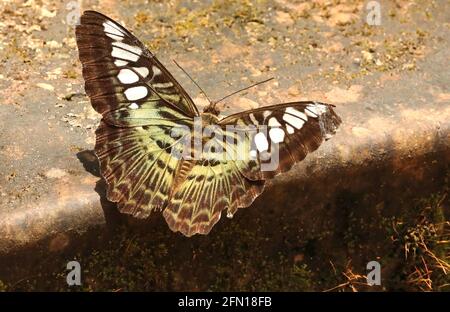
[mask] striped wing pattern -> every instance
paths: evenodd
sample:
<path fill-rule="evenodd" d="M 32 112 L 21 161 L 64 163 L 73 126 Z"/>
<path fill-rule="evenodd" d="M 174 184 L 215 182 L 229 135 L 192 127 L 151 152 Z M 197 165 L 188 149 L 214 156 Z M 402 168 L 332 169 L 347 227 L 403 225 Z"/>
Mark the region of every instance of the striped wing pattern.
<path fill-rule="evenodd" d="M 208 233 L 221 217 L 222 211 L 227 210 L 227 217 L 232 217 L 239 208 L 248 207 L 263 190 L 265 180 L 286 171 L 334 134 L 341 121 L 330 105 L 316 102 L 296 102 L 270 106 L 243 112 L 219 120 L 207 113 L 199 114 L 190 97 L 158 60 L 140 41 L 127 30 L 106 16 L 93 11 L 85 11 L 76 30 L 76 34 L 86 91 L 94 108 L 103 118 L 96 132 L 95 152 L 99 160 L 101 173 L 107 183 L 107 199 L 117 203 L 119 211 L 142 218 L 147 217 L 154 210 L 161 210 L 170 228 L 187 236 Z M 206 117 L 210 125 L 216 127 L 216 135 L 207 142 L 208 149 L 203 148 L 200 158 L 187 159 L 174 156 L 173 151 L 183 149 L 183 144 L 190 142 L 195 131 L 194 117 Z M 265 171 L 265 166 L 273 161 L 274 155 L 280 155 L 273 170 Z M 187 131 L 174 136 L 173 129 L 181 126 Z"/>
<path fill-rule="evenodd" d="M 161 210 L 167 205 L 169 191 L 174 179 L 179 160 L 171 155 L 171 147 L 175 145 L 179 139 L 173 138 L 169 135 L 171 128 L 166 126 L 118 127 L 110 125 L 102 120 L 96 132 L 96 140 L 95 151 L 100 163 L 101 173 L 108 185 L 107 198 L 111 201 L 118 203 L 118 209 L 124 213 L 128 213 L 141 218 L 148 217 L 152 210 Z"/>
<path fill-rule="evenodd" d="M 253 132 L 247 131 L 246 139 L 251 142 L 250 155 L 256 155 L 256 165 L 249 166 L 250 162 L 238 160 L 239 166 L 247 168 L 243 174 L 248 178 L 254 180 L 271 178 L 280 173 L 288 171 L 295 163 L 304 159 L 308 153 L 315 151 L 324 141 L 330 139 L 335 133 L 341 122 L 340 118 L 334 111 L 331 105 L 317 102 L 305 101 L 303 102 L 295 102 L 263 107 L 229 116 L 218 122 L 223 126 L 231 125 L 253 126 L 257 129 Z M 261 165 L 271 163 L 271 154 L 278 155 L 277 165 L 270 170 L 261 170 Z"/>
<path fill-rule="evenodd" d="M 198 113 L 192 101 L 182 88 L 160 63 L 130 32 L 107 17 L 97 12 L 87 11 L 82 16 L 80 22 L 76 29 L 76 35 L 80 59 L 82 63 L 85 88 L 93 106 L 104 117 L 97 130 L 95 151 L 100 163 L 101 172 L 108 185 L 107 197 L 110 201 L 117 202 L 119 211 L 141 217 L 147 217 L 153 209 L 162 209 L 167 205 L 169 189 L 176 172 L 178 160 L 171 155 L 171 147 L 178 141 L 170 136 L 171 130 L 174 126 L 192 127 L 193 119 Z"/>
<path fill-rule="evenodd" d="M 317 149 L 323 141 L 328 139 L 334 134 L 341 121 L 333 110 L 331 105 L 314 102 L 295 102 L 265 107 L 236 114 L 219 121 L 222 131 L 220 140 L 216 140 L 212 145 L 221 147 L 220 151 L 212 154 L 204 153 L 205 159 L 194 162 L 186 162 L 180 179 L 173 191 L 169 205 L 164 211 L 164 216 L 172 230 L 179 231 L 188 236 L 198 233 L 208 233 L 219 219 L 223 210 L 227 210 L 227 216 L 232 217 L 238 208 L 244 208 L 250 206 L 254 200 L 264 190 L 264 181 L 290 169 L 295 163 L 304 159 L 307 154 Z M 265 172 L 263 165 L 271 162 L 271 158 L 261 161 L 261 154 L 267 153 L 270 157 L 273 147 L 279 157 L 271 169 Z M 229 125 L 238 126 L 232 131 L 227 130 Z M 226 144 L 227 141 L 236 142 L 233 144 Z M 241 155 L 240 159 L 236 159 L 237 155 Z M 227 156 L 233 159 L 227 161 Z"/>
<path fill-rule="evenodd" d="M 256 161 L 250 159 L 243 154 L 246 160 L 238 163 L 235 159 L 239 151 L 236 142 L 242 137 L 237 134 L 217 126 L 215 130 L 215 135 L 206 143 L 209 147 L 203 146 L 202 159 L 190 161 L 184 161 L 179 172 L 170 196 L 171 200 L 163 214 L 172 231 L 179 231 L 188 236 L 198 233 L 207 234 L 220 218 L 222 211 L 226 210 L 227 216 L 231 218 L 238 208 L 250 206 L 253 201 L 264 190 L 264 180 L 255 181 L 247 178 L 244 174 L 249 166 L 256 166 Z M 249 141 L 244 140 L 244 150 L 248 150 Z"/>
<path fill-rule="evenodd" d="M 182 118 L 198 116 L 198 111 L 187 93 L 157 59 L 140 41 L 124 28 L 107 17 L 99 13 L 87 10 L 81 17 L 80 24 L 75 28 L 80 60 L 82 61 L 86 92 L 90 96 L 92 105 L 108 122 L 117 126 L 152 124 L 152 115 L 159 115 L 168 119 Z M 146 117 L 145 121 L 141 119 L 143 113 Z M 161 120 L 157 120 L 156 124 L 160 124 Z M 171 109 L 170 113 L 166 112 Z"/>
<path fill-rule="evenodd" d="M 170 202 L 163 214 L 170 228 L 174 231 L 179 231 L 187 236 L 191 236 L 197 233 L 204 234 L 209 233 L 212 227 L 219 221 L 222 211 L 227 210 L 227 217 L 232 217 L 236 210 L 241 207 L 249 207 L 254 200 L 264 190 L 264 181 L 253 181 L 246 178 L 237 167 L 235 161 L 220 161 L 198 160 L 191 162 L 185 162 L 183 168 L 182 179 L 180 183 L 176 183 L 174 190 L 170 197 Z"/>

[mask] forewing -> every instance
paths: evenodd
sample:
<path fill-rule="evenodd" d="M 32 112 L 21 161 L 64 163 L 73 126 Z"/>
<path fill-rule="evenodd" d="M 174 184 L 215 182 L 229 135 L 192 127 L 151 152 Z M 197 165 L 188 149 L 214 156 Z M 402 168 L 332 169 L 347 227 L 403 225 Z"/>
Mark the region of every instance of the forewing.
<path fill-rule="evenodd" d="M 244 131 L 246 133 L 245 140 L 250 141 L 246 144 L 251 146 L 246 155 L 241 156 L 242 160 L 237 160 L 237 165 L 246 177 L 253 180 L 272 178 L 279 173 L 287 171 L 296 163 L 304 159 L 308 153 L 315 151 L 323 141 L 332 137 L 342 121 L 335 112 L 332 105 L 315 102 L 293 102 L 264 107 L 239 113 L 222 119 L 219 123 L 222 127 L 239 126 L 249 129 Z M 256 158 L 256 166 L 250 161 Z M 257 128 L 252 132 L 251 127 Z"/>
<path fill-rule="evenodd" d="M 178 119 L 191 118 L 198 115 L 197 109 L 188 95 L 172 76 L 150 51 L 134 36 L 126 29 L 102 14 L 92 11 L 87 11 L 81 16 L 80 23 L 76 28 L 76 37 L 79 50 L 79 56 L 83 66 L 83 74 L 85 81 L 85 88 L 93 106 L 104 118 L 110 124 L 120 126 L 150 125 L 155 124 L 155 118 Z"/>
<path fill-rule="evenodd" d="M 189 132 L 192 127 L 193 119 L 198 113 L 191 99 L 171 75 L 137 38 L 124 28 L 104 15 L 89 10 L 81 16 L 80 25 L 75 29 L 80 59 L 82 63 L 85 88 L 93 106 L 103 117 L 100 125 L 96 132 L 96 142 L 95 151 L 99 159 L 101 172 L 108 185 L 107 194 L 108 199 L 117 203 L 121 211 L 145 218 L 153 209 L 161 209 L 167 204 L 169 189 L 174 178 L 179 160 L 171 154 L 172 148 L 180 137 L 173 137 L 172 128 L 182 126 Z"/>

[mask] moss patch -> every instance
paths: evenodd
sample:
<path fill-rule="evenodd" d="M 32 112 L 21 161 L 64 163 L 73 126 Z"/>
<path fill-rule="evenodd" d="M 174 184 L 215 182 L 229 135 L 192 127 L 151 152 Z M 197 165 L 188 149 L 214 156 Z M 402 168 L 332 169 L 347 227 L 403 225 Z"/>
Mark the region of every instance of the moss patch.
<path fill-rule="evenodd" d="M 107 239 L 101 248 L 70 255 L 51 256 L 33 268 L 35 273 L 16 280 L 0 283 L 0 290 L 112 291 L 170 291 L 174 290 L 207 291 L 362 291 L 372 289 L 366 283 L 366 259 L 381 261 L 383 285 L 377 290 L 448 290 L 450 260 L 450 224 L 446 220 L 444 207 L 448 207 L 448 200 L 444 194 L 437 194 L 427 199 L 416 200 L 415 204 L 402 207 L 402 217 L 382 216 L 364 220 L 354 213 L 346 214 L 343 229 L 304 236 L 298 235 L 295 241 L 292 234 L 281 246 L 273 246 L 273 239 L 258 222 L 248 226 L 242 223 L 228 223 L 225 231 L 220 231 L 216 236 L 196 237 L 188 239 L 151 230 L 146 231 L 135 227 L 125 226 Z M 80 261 L 82 269 L 82 286 L 69 288 L 66 283 L 66 267 L 67 259 Z M 362 199 L 351 195 L 342 199 L 341 205 L 357 205 Z M 289 226 L 281 230 L 291 234 L 297 230 Z M 368 243 L 368 232 L 374 239 Z M 383 210 L 378 203 L 374 210 Z M 378 260 L 373 254 L 383 255 Z"/>

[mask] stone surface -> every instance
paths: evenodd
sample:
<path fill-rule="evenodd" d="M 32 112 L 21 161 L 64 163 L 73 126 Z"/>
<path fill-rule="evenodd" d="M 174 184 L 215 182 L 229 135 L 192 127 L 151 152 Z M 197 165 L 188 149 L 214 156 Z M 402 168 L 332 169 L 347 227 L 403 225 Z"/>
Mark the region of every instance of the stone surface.
<path fill-rule="evenodd" d="M 275 219 L 286 210 L 303 217 L 302 232 L 313 231 L 316 218 L 335 222 L 332 215 L 340 209 L 339 199 L 344 193 L 373 195 L 370 200 L 394 202 L 437 191 L 447 182 L 450 159 L 450 73 L 448 69 L 449 51 L 449 7 L 438 1 L 398 7 L 384 2 L 382 25 L 373 27 L 366 24 L 364 6 L 345 1 L 337 8 L 319 0 L 313 6 L 293 5 L 289 1 L 233 2 L 226 6 L 216 2 L 211 6 L 183 1 L 130 4 L 126 1 L 104 0 L 91 7 L 92 1 L 84 1 L 84 7 L 101 11 L 120 21 L 148 45 L 194 98 L 201 98 L 199 92 L 170 60 L 175 59 L 188 71 L 214 100 L 256 81 L 271 77 L 276 79 L 227 100 L 224 104 L 225 115 L 246 108 L 296 100 L 316 100 L 335 104 L 343 122 L 338 134 L 286 174 L 275 178 L 252 207 L 238 212 L 231 221 L 222 219 L 209 235 L 213 235 L 240 218 Z M 7 254 L 25 250 L 44 240 L 49 251 L 57 252 L 71 246 L 71 235 L 115 226 L 129 218 L 117 214 L 113 205 L 104 199 L 104 188 L 92 150 L 95 142 L 94 132 L 100 118 L 92 110 L 85 95 L 72 27 L 66 24 L 69 10 L 49 2 L 23 4 L 18 1 L 2 3 L 4 17 L 0 23 L 0 121 L 0 253 Z M 158 231 L 177 236 L 159 222 Z M 150 218 L 161 219 L 161 214 L 155 213 Z M 41 12 L 39 18 L 34 19 L 36 11 Z"/>

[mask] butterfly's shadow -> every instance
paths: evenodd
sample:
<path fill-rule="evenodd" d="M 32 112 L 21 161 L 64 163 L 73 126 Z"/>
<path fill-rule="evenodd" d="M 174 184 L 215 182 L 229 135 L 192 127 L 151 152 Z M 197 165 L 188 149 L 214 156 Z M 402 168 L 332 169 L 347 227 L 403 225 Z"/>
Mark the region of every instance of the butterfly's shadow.
<path fill-rule="evenodd" d="M 106 196 L 106 184 L 105 180 L 101 177 L 98 159 L 93 150 L 84 150 L 75 154 L 79 160 L 83 165 L 84 169 L 91 174 L 99 178 L 99 179 L 96 183 L 94 190 L 99 195 L 100 199 L 100 203 L 104 213 L 106 224 L 109 229 L 117 228 L 117 226 L 123 224 L 123 217 L 118 210 L 116 203 L 109 201 Z"/>

